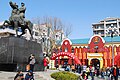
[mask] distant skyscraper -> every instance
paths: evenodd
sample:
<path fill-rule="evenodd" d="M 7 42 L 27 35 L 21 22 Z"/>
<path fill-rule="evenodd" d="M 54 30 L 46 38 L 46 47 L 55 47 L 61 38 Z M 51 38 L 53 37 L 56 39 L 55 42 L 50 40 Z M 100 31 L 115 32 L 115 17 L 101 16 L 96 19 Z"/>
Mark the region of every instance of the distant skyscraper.
<path fill-rule="evenodd" d="M 93 31 L 93 35 L 97 35 L 95 34 L 102 36 L 102 37 L 111 36 L 112 32 L 114 32 L 114 35 L 112 36 L 120 36 L 120 18 L 107 18 L 103 20 L 98 23 L 93 23 L 92 25 Z"/>

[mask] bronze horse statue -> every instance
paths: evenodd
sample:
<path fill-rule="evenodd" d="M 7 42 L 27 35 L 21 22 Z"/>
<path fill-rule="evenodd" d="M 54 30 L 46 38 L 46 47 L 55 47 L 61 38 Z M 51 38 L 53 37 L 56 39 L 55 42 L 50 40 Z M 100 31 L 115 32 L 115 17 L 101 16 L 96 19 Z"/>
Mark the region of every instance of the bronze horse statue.
<path fill-rule="evenodd" d="M 2 26 L 4 28 L 6 26 L 10 26 L 14 29 L 16 30 L 16 34 L 19 38 L 20 37 L 24 34 L 25 34 L 25 29 L 28 29 L 30 34 L 31 34 L 31 38 L 32 36 L 32 32 L 31 31 L 33 27 L 33 25 L 31 21 L 29 20 L 25 20 L 25 9 L 26 11 L 25 4 L 23 3 L 21 3 L 21 7 L 19 9 L 17 4 L 10 1 L 9 3 L 12 9 L 13 9 L 10 18 L 9 16 L 9 20 L 5 20 Z M 18 30 L 19 26 L 21 28 L 22 34 L 18 35 Z"/>
<path fill-rule="evenodd" d="M 25 29 L 28 29 L 31 36 L 32 38 L 32 31 L 31 31 L 33 27 L 33 26 L 32 22 L 28 20 L 29 21 L 24 21 L 24 25 L 23 25 L 18 21 L 14 20 L 16 21 L 11 21 L 5 20 L 3 24 L 3 27 L 1 28 L 5 28 L 5 26 L 13 27 L 11 28 L 15 30 L 16 30 L 16 34 L 19 38 L 20 37 L 25 34 Z M 18 35 L 18 28 L 21 28 L 22 34 Z M 7 24 L 6 25 L 6 23 L 7 23 Z"/>

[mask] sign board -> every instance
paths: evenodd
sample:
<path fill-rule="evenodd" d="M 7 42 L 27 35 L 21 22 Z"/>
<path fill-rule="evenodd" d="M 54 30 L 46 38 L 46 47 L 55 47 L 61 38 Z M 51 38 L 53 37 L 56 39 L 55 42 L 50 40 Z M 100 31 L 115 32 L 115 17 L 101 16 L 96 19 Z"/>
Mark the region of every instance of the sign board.
<path fill-rule="evenodd" d="M 102 57 L 104 55 L 101 53 L 87 53 L 87 58 L 96 57 Z"/>

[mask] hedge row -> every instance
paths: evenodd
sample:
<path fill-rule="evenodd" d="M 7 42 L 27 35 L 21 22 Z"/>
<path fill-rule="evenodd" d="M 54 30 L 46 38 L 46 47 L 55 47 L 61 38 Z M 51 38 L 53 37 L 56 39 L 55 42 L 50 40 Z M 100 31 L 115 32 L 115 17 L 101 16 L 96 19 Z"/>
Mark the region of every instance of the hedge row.
<path fill-rule="evenodd" d="M 50 76 L 56 80 L 78 80 L 79 78 L 79 76 L 74 74 L 74 73 L 63 71 L 59 72 L 56 72 L 51 74 Z"/>

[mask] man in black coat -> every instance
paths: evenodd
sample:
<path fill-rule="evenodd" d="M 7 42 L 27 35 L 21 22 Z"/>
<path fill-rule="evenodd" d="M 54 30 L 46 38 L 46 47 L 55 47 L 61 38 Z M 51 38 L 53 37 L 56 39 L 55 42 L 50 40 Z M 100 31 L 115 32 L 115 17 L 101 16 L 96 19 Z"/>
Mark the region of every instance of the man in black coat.
<path fill-rule="evenodd" d="M 118 80 L 119 72 L 119 67 L 118 69 L 117 65 L 115 65 L 112 70 L 112 74 L 113 76 L 112 80 Z"/>

